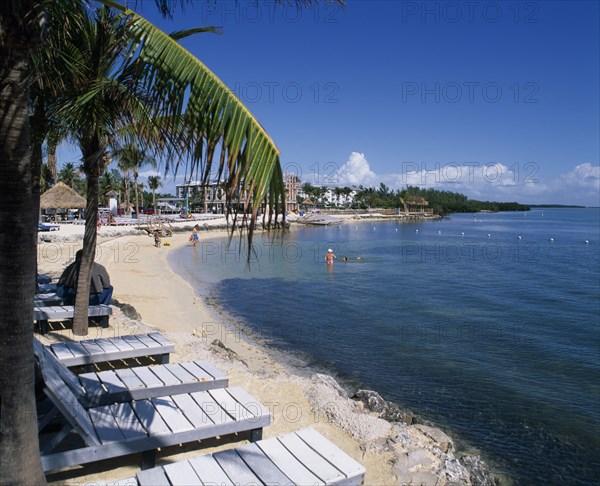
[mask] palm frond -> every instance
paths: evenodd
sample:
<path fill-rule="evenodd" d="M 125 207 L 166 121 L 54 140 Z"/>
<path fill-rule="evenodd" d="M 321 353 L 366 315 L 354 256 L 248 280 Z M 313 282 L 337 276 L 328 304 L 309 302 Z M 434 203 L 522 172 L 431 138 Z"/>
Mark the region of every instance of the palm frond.
<path fill-rule="evenodd" d="M 173 124 L 163 127 L 175 139 L 186 140 L 185 144 L 191 149 L 188 154 L 192 164 L 201 164 L 202 176 L 206 179 L 211 172 L 217 142 L 223 155 L 218 162 L 217 173 L 227 184 L 228 202 L 233 204 L 236 195 L 244 194 L 252 204 L 252 209 L 256 210 L 267 197 L 274 203 L 269 207 L 275 211 L 279 201 L 284 202 L 284 187 L 278 148 L 261 125 L 235 95 L 211 70 L 168 35 L 134 12 L 115 3 L 106 1 L 118 9 L 128 18 L 128 30 L 132 39 L 131 52 L 138 53 L 129 68 L 135 72 L 143 88 L 154 96 L 152 103 L 157 112 L 171 115 L 162 120 Z M 181 130 L 181 124 L 178 115 L 185 115 L 185 130 Z M 252 221 L 256 220 L 253 212 Z"/>

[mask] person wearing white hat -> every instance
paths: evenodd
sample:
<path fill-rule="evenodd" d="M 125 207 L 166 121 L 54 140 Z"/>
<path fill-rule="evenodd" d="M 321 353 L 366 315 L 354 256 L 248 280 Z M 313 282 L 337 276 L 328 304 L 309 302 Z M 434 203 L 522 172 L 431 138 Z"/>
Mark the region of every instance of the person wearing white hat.
<path fill-rule="evenodd" d="M 333 250 L 332 249 L 328 249 L 327 252 L 324 257 L 325 261 L 327 265 L 332 265 L 335 259 L 337 258 L 333 252 Z"/>

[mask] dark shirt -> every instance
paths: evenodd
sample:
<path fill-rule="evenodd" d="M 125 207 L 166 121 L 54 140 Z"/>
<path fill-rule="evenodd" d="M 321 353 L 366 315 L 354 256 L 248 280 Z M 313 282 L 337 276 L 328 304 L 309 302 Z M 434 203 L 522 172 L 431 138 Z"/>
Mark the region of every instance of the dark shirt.
<path fill-rule="evenodd" d="M 110 286 L 110 278 L 105 267 L 98 263 L 94 262 L 92 265 L 90 285 L 90 294 L 97 294 L 102 293 L 103 289 Z M 80 262 L 75 261 L 66 268 L 59 279 L 58 284 L 67 288 L 76 289 L 77 285 Z"/>

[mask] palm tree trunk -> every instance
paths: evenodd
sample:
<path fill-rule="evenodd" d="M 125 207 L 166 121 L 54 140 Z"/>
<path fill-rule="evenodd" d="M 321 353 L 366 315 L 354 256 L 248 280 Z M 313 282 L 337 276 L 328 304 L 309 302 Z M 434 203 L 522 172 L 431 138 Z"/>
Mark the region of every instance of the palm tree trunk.
<path fill-rule="evenodd" d="M 135 202 L 136 218 L 140 219 L 139 218 L 139 214 L 138 197 L 138 189 L 137 176 L 137 172 L 134 172 L 134 184 Z"/>
<path fill-rule="evenodd" d="M 88 334 L 88 315 L 91 272 L 96 251 L 97 231 L 97 223 L 99 200 L 99 165 L 98 161 L 100 150 L 100 143 L 95 139 L 90 145 L 82 150 L 84 157 L 84 164 L 87 180 L 87 194 L 84 237 L 83 242 L 83 250 L 78 279 L 73 324 L 73 335 L 84 336 Z"/>
<path fill-rule="evenodd" d="M 49 141 L 47 147 L 47 162 L 49 170 L 51 174 L 52 180 L 52 185 L 56 184 L 57 176 L 57 144 L 53 141 Z"/>
<path fill-rule="evenodd" d="M 2 484 L 46 484 L 42 469 L 39 450 L 34 389 L 33 334 L 33 298 L 35 283 L 36 246 L 31 191 L 32 184 L 29 147 L 30 141 L 27 105 L 28 93 L 26 81 L 29 70 L 27 59 L 36 42 L 35 33 L 24 20 L 31 12 L 35 1 L 4 1 L 0 6 L 0 26 L 3 38 L 0 48 L 0 175 L 0 227 L 6 229 L 0 233 L 0 341 L 0 467 Z"/>

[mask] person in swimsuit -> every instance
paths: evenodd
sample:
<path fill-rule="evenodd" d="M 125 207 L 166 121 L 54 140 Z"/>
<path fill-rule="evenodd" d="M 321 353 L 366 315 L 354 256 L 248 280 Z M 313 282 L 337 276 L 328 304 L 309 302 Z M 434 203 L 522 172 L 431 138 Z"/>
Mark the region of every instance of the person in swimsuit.
<path fill-rule="evenodd" d="M 328 250 L 324 257 L 325 261 L 327 265 L 332 265 L 335 259 L 337 258 L 333 252 L 333 250 L 332 249 L 328 249 Z"/>

